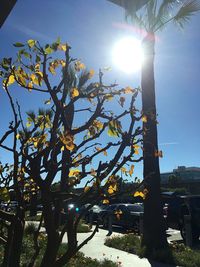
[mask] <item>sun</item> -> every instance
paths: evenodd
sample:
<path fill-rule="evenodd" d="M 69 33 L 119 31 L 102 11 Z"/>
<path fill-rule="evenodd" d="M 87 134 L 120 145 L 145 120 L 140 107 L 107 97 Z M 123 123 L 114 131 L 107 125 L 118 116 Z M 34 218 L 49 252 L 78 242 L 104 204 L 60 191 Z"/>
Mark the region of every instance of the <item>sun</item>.
<path fill-rule="evenodd" d="M 136 72 L 141 69 L 143 58 L 143 52 L 142 48 L 141 43 L 138 39 L 131 37 L 127 37 L 120 40 L 115 44 L 113 48 L 112 57 L 114 65 L 121 69 L 123 72 L 130 73 Z"/>

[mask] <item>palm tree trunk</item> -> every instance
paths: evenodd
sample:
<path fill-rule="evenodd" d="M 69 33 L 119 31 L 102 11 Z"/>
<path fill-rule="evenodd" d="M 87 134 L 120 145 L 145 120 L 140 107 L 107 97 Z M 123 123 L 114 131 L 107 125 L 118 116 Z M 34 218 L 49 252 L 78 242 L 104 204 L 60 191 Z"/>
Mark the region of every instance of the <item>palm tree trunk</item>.
<path fill-rule="evenodd" d="M 141 79 L 142 91 L 142 103 L 143 113 L 145 117 L 143 124 L 143 146 L 144 168 L 143 174 L 144 178 L 145 189 L 147 189 L 147 194 L 144 203 L 144 231 L 142 241 L 142 245 L 146 247 L 147 251 L 151 252 L 158 249 L 166 248 L 168 244 L 166 236 L 163 216 L 162 211 L 161 197 L 160 190 L 160 172 L 159 165 L 158 148 L 157 129 L 156 110 L 155 91 L 154 68 L 154 59 L 155 37 L 153 33 L 148 33 L 146 37 L 143 40 L 143 46 L 145 53 L 145 60 L 142 67 L 142 75 Z"/>

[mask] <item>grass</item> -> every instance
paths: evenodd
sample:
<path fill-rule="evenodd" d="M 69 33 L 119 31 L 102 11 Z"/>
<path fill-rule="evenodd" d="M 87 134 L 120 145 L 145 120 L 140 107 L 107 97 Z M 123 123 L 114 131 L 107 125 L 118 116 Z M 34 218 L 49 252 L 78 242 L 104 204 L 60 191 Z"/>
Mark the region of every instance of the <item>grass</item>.
<path fill-rule="evenodd" d="M 156 261 L 169 264 L 173 264 L 184 267 L 199 267 L 200 265 L 200 250 L 195 249 L 191 249 L 183 244 L 174 243 L 169 245 L 169 250 L 160 250 L 153 253 L 151 255 L 150 259 Z M 141 245 L 140 238 L 134 234 L 126 234 L 128 235 L 120 236 L 121 237 L 115 236 L 110 238 L 106 238 L 105 245 L 131 253 L 136 254 L 140 257 L 145 257 L 146 253 L 145 248 L 141 248 Z"/>

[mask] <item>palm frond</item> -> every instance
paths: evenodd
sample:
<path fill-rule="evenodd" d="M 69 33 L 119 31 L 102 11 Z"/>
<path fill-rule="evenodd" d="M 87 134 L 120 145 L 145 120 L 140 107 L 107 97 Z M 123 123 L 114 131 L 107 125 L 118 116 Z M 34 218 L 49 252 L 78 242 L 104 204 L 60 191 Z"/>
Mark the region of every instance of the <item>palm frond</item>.
<path fill-rule="evenodd" d="M 186 1 L 182 6 L 174 17 L 173 20 L 182 28 L 184 24 L 184 23 L 189 21 L 191 16 L 195 14 L 196 12 L 200 11 L 200 1 L 198 0 L 193 0 L 191 1 Z"/>
<path fill-rule="evenodd" d="M 35 121 L 36 115 L 34 111 L 29 111 L 25 113 L 27 114 L 27 116 L 33 121 Z"/>
<path fill-rule="evenodd" d="M 39 108 L 38 113 L 39 116 L 43 116 L 47 114 L 46 113 L 45 109 L 41 108 Z"/>
<path fill-rule="evenodd" d="M 124 8 L 127 11 L 131 13 L 129 14 L 133 13 L 132 14 L 136 12 L 148 3 L 151 0 L 108 0 L 108 1 L 113 3 Z"/>
<path fill-rule="evenodd" d="M 153 27 L 153 31 L 161 30 L 167 22 L 173 19 L 173 12 L 180 3 L 179 1 L 175 0 L 163 0 L 158 9 L 157 14 L 155 18 L 155 19 Z"/>
<path fill-rule="evenodd" d="M 153 0 L 149 1 L 146 5 L 147 15 L 148 26 L 148 30 L 151 31 L 153 30 L 154 22 L 155 24 L 156 13 L 157 1 Z"/>
<path fill-rule="evenodd" d="M 138 15 L 135 13 L 136 14 L 129 15 L 129 18 L 130 17 L 133 24 L 135 24 L 140 28 L 147 30 L 147 24 L 145 19 L 143 15 Z M 128 14 L 127 17 L 128 18 Z"/>

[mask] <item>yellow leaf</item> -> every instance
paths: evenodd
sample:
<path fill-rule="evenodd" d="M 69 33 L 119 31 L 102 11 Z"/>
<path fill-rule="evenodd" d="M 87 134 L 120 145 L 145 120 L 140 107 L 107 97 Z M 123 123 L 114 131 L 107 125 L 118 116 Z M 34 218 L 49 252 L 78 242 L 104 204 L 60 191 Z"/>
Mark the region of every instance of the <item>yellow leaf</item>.
<path fill-rule="evenodd" d="M 38 142 L 36 141 L 34 142 L 33 143 L 34 147 L 37 148 L 38 144 Z"/>
<path fill-rule="evenodd" d="M 113 95 L 111 94 L 106 94 L 105 97 L 105 99 L 109 101 L 113 100 Z"/>
<path fill-rule="evenodd" d="M 33 86 L 33 82 L 31 80 L 28 84 L 28 88 L 29 86 L 28 90 L 31 91 L 32 91 Z"/>
<path fill-rule="evenodd" d="M 117 190 L 117 184 L 113 184 L 115 185 L 110 185 L 108 188 L 108 193 L 111 194 L 115 193 Z"/>
<path fill-rule="evenodd" d="M 93 176 L 96 176 L 97 173 L 96 172 L 93 168 L 90 170 L 90 174 Z"/>
<path fill-rule="evenodd" d="M 160 149 L 160 151 L 155 151 L 155 157 L 161 157 L 162 159 L 163 155 L 163 153 Z"/>
<path fill-rule="evenodd" d="M 58 49 L 64 51 L 64 53 L 67 49 L 67 45 L 65 44 L 60 44 L 58 47 Z"/>
<path fill-rule="evenodd" d="M 65 146 L 62 146 L 61 149 L 61 151 L 64 151 Z"/>
<path fill-rule="evenodd" d="M 109 204 L 111 202 L 107 199 L 105 199 L 101 202 L 104 204 Z"/>
<path fill-rule="evenodd" d="M 64 60 L 60 60 L 60 65 L 61 63 L 62 67 L 65 67 L 66 66 L 66 62 Z"/>
<path fill-rule="evenodd" d="M 124 89 L 124 93 L 127 94 L 129 94 L 135 92 L 135 89 L 132 88 L 128 86 Z"/>
<path fill-rule="evenodd" d="M 38 76 L 41 78 L 43 78 L 43 73 L 41 71 L 37 71 L 36 74 Z"/>
<path fill-rule="evenodd" d="M 43 103 L 46 104 L 51 104 L 51 98 L 49 99 L 48 99 Z"/>
<path fill-rule="evenodd" d="M 79 92 L 77 88 L 72 88 L 71 91 L 71 97 L 74 98 L 78 96 L 79 96 Z"/>
<path fill-rule="evenodd" d="M 143 192 L 136 191 L 134 194 L 134 197 L 138 197 L 138 196 L 143 198 L 144 200 L 145 196 Z"/>
<path fill-rule="evenodd" d="M 80 174 L 80 170 L 78 169 L 71 169 L 69 173 L 69 177 L 78 176 Z"/>
<path fill-rule="evenodd" d="M 142 116 L 142 121 L 145 123 L 147 123 L 147 116 L 145 115 Z"/>
<path fill-rule="evenodd" d="M 74 136 L 73 136 L 70 134 L 66 132 L 65 134 L 61 134 L 60 137 L 61 142 L 65 145 L 66 149 L 71 151 L 75 148 L 74 141 Z"/>
<path fill-rule="evenodd" d="M 123 214 L 122 210 L 118 210 L 114 212 L 114 213 L 119 221 L 121 218 L 122 213 Z"/>
<path fill-rule="evenodd" d="M 103 153 L 106 157 L 108 155 L 107 152 L 108 151 L 103 151 Z"/>
<path fill-rule="evenodd" d="M 7 85 L 9 86 L 10 85 L 14 83 L 15 82 L 15 78 L 14 75 L 10 75 L 8 79 Z"/>
<path fill-rule="evenodd" d="M 121 167 L 121 169 L 122 173 L 126 173 L 126 168 L 125 167 Z"/>
<path fill-rule="evenodd" d="M 17 134 L 16 137 L 16 139 L 19 139 L 20 138 L 20 134 Z"/>
<path fill-rule="evenodd" d="M 76 61 L 75 64 L 75 70 L 77 71 L 81 71 L 79 70 L 85 69 L 85 65 L 79 61 Z"/>
<path fill-rule="evenodd" d="M 95 72 L 92 68 L 89 72 L 89 79 L 93 77 Z"/>
<path fill-rule="evenodd" d="M 54 76 L 56 74 L 55 69 L 51 64 L 48 69 L 50 73 L 51 72 Z"/>
<path fill-rule="evenodd" d="M 26 86 L 26 81 L 23 75 L 18 75 L 18 82 L 19 82 L 21 86 Z"/>
<path fill-rule="evenodd" d="M 32 125 L 31 122 L 27 122 L 26 125 L 27 129 L 28 128 Z"/>
<path fill-rule="evenodd" d="M 34 84 L 34 81 L 36 78 L 35 74 L 31 74 L 30 77 L 31 80 Z"/>
<path fill-rule="evenodd" d="M 90 188 L 91 187 L 87 186 L 84 188 L 84 192 L 86 193 Z"/>
<path fill-rule="evenodd" d="M 35 47 L 36 41 L 31 39 L 27 41 L 29 47 L 32 48 L 34 45 Z"/>
<path fill-rule="evenodd" d="M 131 167 L 129 171 L 129 174 L 131 177 L 134 171 L 134 165 L 131 165 Z"/>

